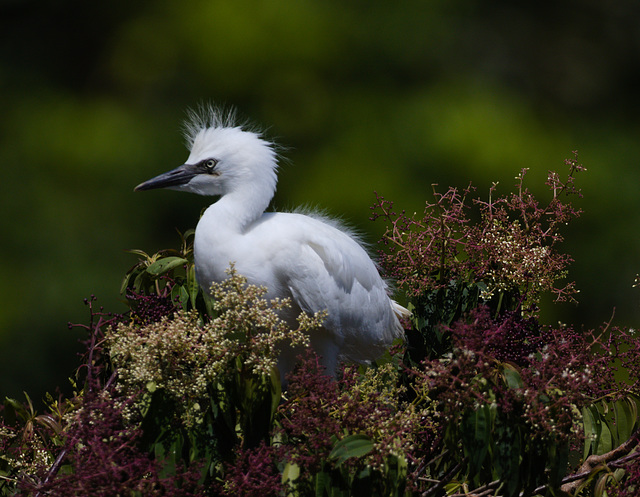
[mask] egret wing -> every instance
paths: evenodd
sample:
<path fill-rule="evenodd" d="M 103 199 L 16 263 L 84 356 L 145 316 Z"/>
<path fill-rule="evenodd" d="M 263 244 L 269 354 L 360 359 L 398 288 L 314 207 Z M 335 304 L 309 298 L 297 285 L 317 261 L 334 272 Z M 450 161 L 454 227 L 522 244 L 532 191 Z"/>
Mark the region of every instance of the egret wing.
<path fill-rule="evenodd" d="M 347 234 L 331 226 L 315 220 L 314 230 L 305 230 L 305 237 L 297 241 L 295 255 L 287 254 L 287 285 L 295 302 L 306 312 L 329 311 L 325 328 L 332 330 L 338 341 L 343 342 L 350 358 L 357 360 L 374 359 L 381 351 L 381 347 L 388 345 L 397 334 L 397 321 L 387 291 L 387 286 L 380 276 L 375 265 L 363 247 Z"/>

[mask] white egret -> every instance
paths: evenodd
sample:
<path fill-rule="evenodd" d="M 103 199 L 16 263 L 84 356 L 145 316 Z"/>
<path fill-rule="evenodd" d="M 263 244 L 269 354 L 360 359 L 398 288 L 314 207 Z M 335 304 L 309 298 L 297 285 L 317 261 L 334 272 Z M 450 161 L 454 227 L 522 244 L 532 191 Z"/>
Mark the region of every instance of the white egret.
<path fill-rule="evenodd" d="M 219 282 L 227 277 L 226 271 L 233 262 L 238 273 L 246 277 L 249 283 L 267 287 L 267 299 L 290 297 L 292 304 L 291 312 L 284 318 L 296 325 L 295 317 L 302 311 L 309 313 L 326 310 L 328 314 L 322 329 L 315 331 L 310 338 L 311 344 L 330 374 L 334 374 L 339 361 L 369 362 L 380 356 L 396 338 L 403 336 L 404 331 L 399 318 L 410 315 L 408 311 L 389 297 L 389 289 L 358 238 L 335 221 L 319 215 L 290 212 L 265 212 L 276 190 L 278 157 L 273 144 L 257 133 L 236 124 L 233 113 L 209 107 L 192 113 L 184 128 L 190 154 L 185 164 L 138 185 L 135 191 L 163 188 L 221 197 L 202 214 L 195 233 L 194 254 L 197 278 L 203 289 L 208 290 L 212 282 Z M 282 376 L 294 366 L 296 351 L 281 351 L 279 366 Z"/>

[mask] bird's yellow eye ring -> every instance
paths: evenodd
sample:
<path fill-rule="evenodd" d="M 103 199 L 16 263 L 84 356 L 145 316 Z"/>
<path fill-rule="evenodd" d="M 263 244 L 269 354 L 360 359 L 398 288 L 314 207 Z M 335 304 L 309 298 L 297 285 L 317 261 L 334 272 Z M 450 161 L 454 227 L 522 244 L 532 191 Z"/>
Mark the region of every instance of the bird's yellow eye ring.
<path fill-rule="evenodd" d="M 214 159 L 209 159 L 207 160 L 206 160 L 204 165 L 207 170 L 208 173 L 213 173 L 213 171 L 216 165 L 217 165 L 217 161 Z"/>

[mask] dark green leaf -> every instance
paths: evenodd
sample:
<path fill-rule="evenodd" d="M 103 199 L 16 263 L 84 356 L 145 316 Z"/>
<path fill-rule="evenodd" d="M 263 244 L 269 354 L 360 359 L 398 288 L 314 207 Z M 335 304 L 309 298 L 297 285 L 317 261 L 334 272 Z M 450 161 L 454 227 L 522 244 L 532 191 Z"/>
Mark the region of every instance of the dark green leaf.
<path fill-rule="evenodd" d="M 142 250 L 138 249 L 127 249 L 129 250 L 125 250 L 125 252 L 133 254 L 138 255 L 148 260 L 150 257 L 147 253 Z"/>
<path fill-rule="evenodd" d="M 296 463 L 287 462 L 284 469 L 282 473 L 282 483 L 286 485 L 295 482 L 299 478 L 300 474 L 300 468 Z"/>
<path fill-rule="evenodd" d="M 191 264 L 187 270 L 186 280 L 187 282 L 186 287 L 186 291 L 190 300 L 191 307 L 195 309 L 197 296 L 200 288 L 196 278 L 195 265 Z"/>
<path fill-rule="evenodd" d="M 147 276 L 147 272 L 140 272 L 135 279 L 133 284 L 133 288 L 134 288 L 139 292 L 143 291 L 142 285 L 143 287 L 143 280 L 147 278 L 144 277 Z"/>
<path fill-rule="evenodd" d="M 498 478 L 505 483 L 506 496 L 513 496 L 518 494 L 521 488 L 520 476 L 521 440 L 521 436 L 517 428 L 510 423 L 504 422 L 496 426 L 496 434 L 497 438 L 492 459 L 496 469 Z"/>
<path fill-rule="evenodd" d="M 355 434 L 346 437 L 336 443 L 333 448 L 329 456 L 330 459 L 336 459 L 336 466 L 339 466 L 348 459 L 354 457 L 360 457 L 369 453 L 373 448 L 373 443 L 369 437 L 365 435 Z"/>
<path fill-rule="evenodd" d="M 134 271 L 132 270 L 126 274 L 121 285 L 120 292 L 120 294 L 124 294 L 125 291 L 128 287 L 129 282 L 131 278 L 134 273 Z"/>
<path fill-rule="evenodd" d="M 583 426 L 585 441 L 583 455 L 583 459 L 586 459 L 590 453 L 595 453 L 595 448 L 597 445 L 597 440 L 600 434 L 600 427 L 595 418 L 593 411 L 596 408 L 588 407 L 584 407 L 582 411 L 583 415 Z"/>
<path fill-rule="evenodd" d="M 552 488 L 558 488 L 561 484 L 562 479 L 566 473 L 569 461 L 569 448 L 568 444 L 552 444 L 549 448 L 548 461 L 549 459 L 549 483 Z"/>
<path fill-rule="evenodd" d="M 315 493 L 316 497 L 325 497 L 326 495 L 330 495 L 331 490 L 331 479 L 329 474 L 323 471 L 321 471 L 315 475 Z"/>
<path fill-rule="evenodd" d="M 602 497 L 605 495 L 606 485 L 609 479 L 610 474 L 609 476 L 608 472 L 604 472 L 597 481 L 594 487 L 593 494 L 594 497 Z"/>
<path fill-rule="evenodd" d="M 523 382 L 520 373 L 516 367 L 508 363 L 503 363 L 502 366 L 503 372 L 503 376 L 508 386 L 513 389 L 523 388 Z"/>
<path fill-rule="evenodd" d="M 164 274 L 173 269 L 184 265 L 188 263 L 186 259 L 179 257 L 171 256 L 173 257 L 166 257 L 158 260 L 152 264 L 146 269 L 147 273 L 158 276 Z"/>
<path fill-rule="evenodd" d="M 613 440 L 611 428 L 605 418 L 602 418 L 601 428 L 602 427 L 596 451 L 597 454 L 603 454 L 610 451 L 614 448 L 613 445 Z"/>
<path fill-rule="evenodd" d="M 492 413 L 489 405 L 483 405 L 466 416 L 463 422 L 462 430 L 463 446 L 465 453 L 469 459 L 471 473 L 475 475 L 479 473 L 487 456 L 491 437 L 492 423 Z"/>
<path fill-rule="evenodd" d="M 637 411 L 634 409 L 636 406 L 632 399 L 626 398 L 622 398 L 614 403 L 614 410 L 616 421 L 616 429 L 618 442 L 617 446 L 623 443 L 631 436 L 637 421 Z"/>

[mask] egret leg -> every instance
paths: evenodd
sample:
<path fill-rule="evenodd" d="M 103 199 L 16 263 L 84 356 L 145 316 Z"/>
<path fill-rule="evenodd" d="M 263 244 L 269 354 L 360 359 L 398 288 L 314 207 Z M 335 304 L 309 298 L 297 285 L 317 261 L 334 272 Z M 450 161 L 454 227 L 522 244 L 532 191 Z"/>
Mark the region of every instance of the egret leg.
<path fill-rule="evenodd" d="M 318 356 L 320 364 L 323 370 L 322 373 L 334 378 L 336 377 L 341 347 L 331 335 L 325 330 L 317 330 L 314 335 L 310 337 L 311 347 Z M 287 385 L 286 377 L 296 366 L 306 350 L 302 347 L 294 347 L 288 346 L 280 352 L 278 363 L 278 367 L 283 388 Z"/>

